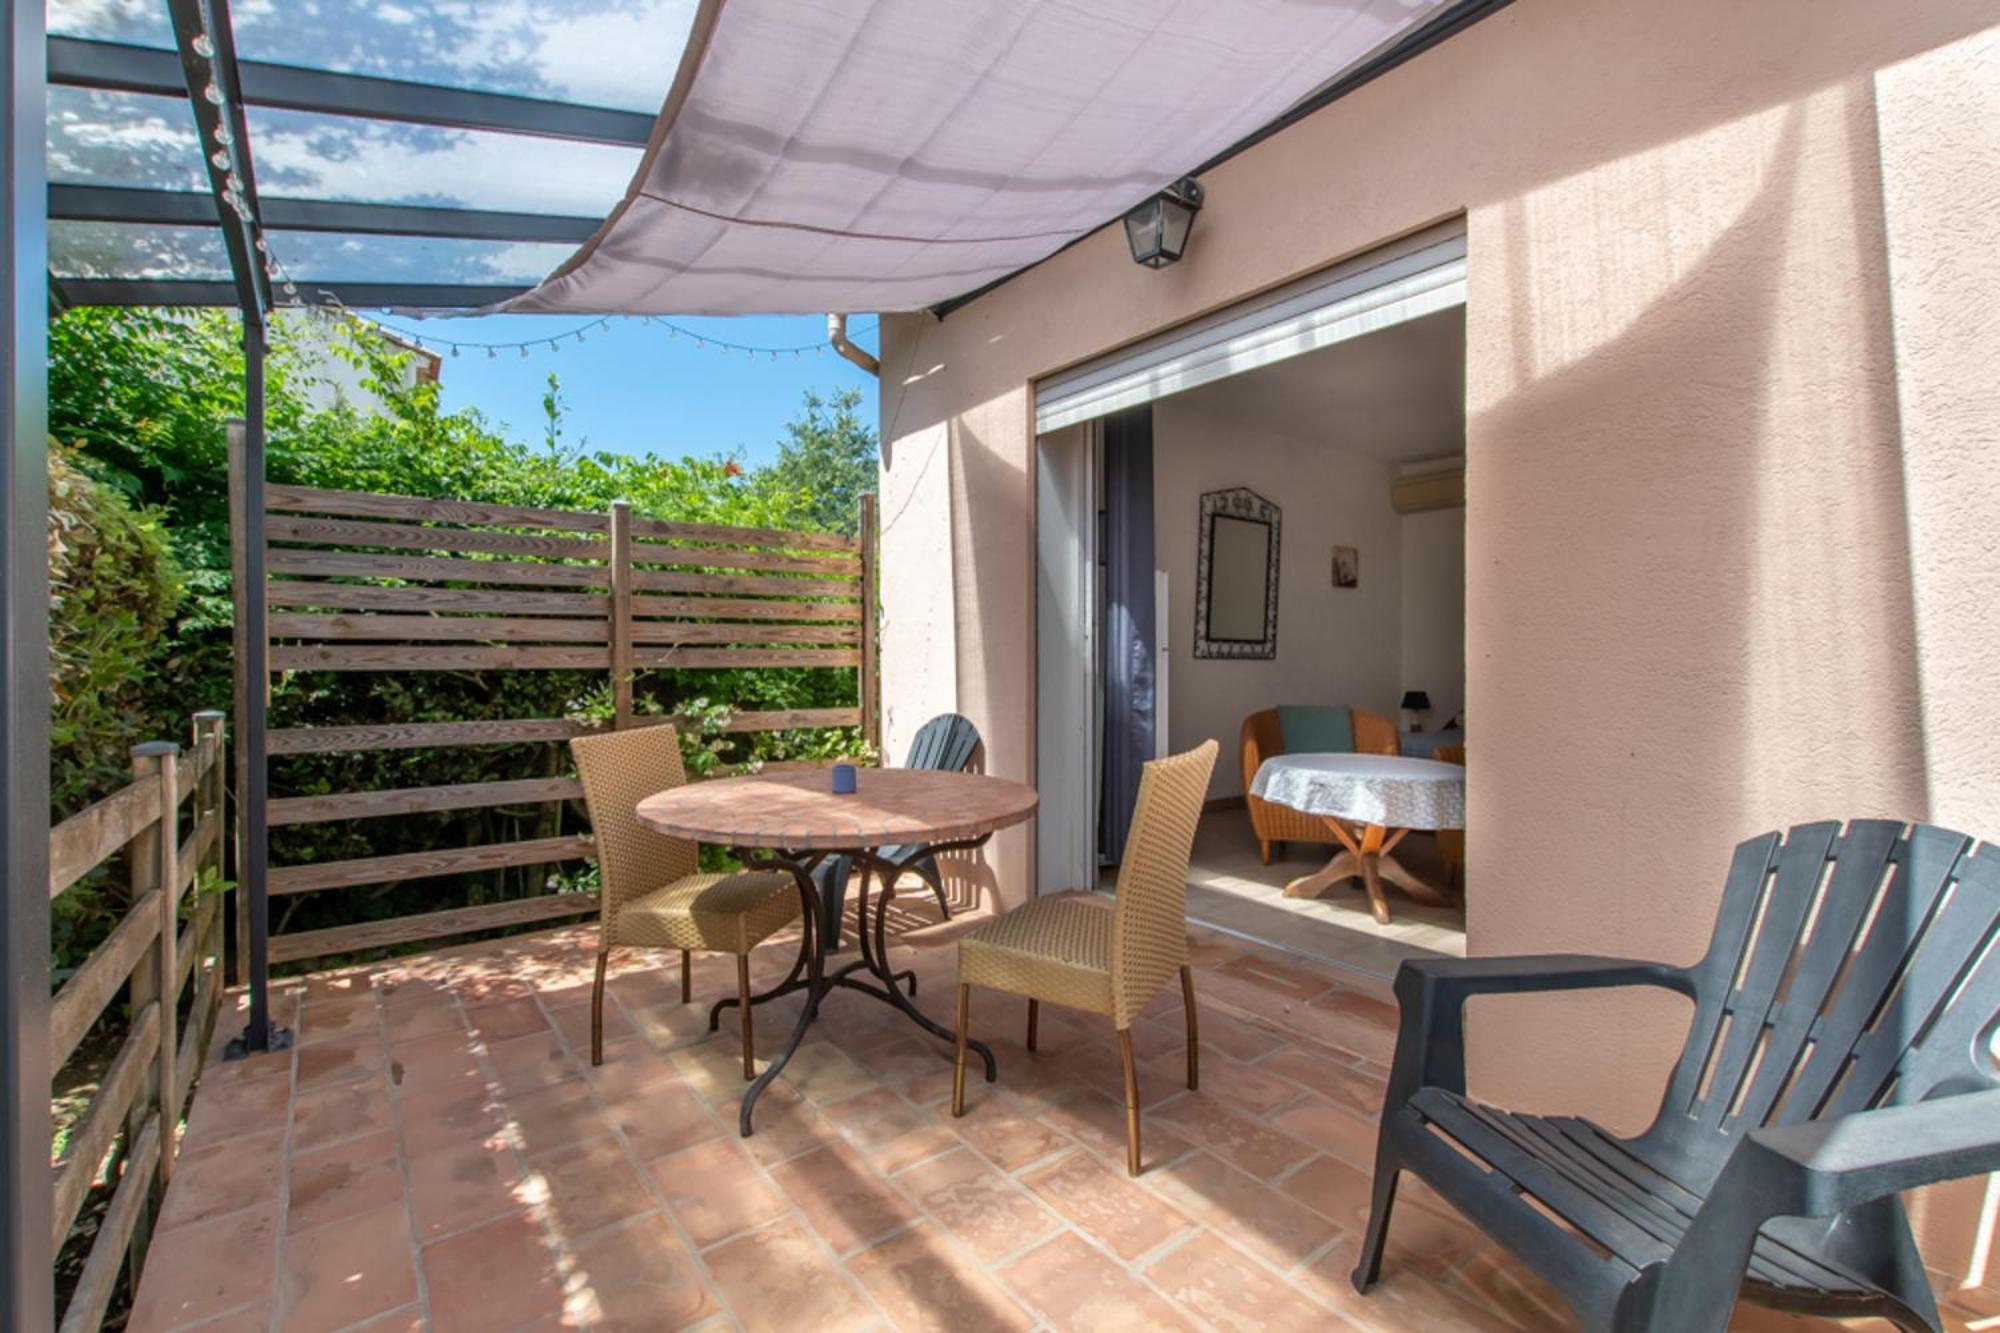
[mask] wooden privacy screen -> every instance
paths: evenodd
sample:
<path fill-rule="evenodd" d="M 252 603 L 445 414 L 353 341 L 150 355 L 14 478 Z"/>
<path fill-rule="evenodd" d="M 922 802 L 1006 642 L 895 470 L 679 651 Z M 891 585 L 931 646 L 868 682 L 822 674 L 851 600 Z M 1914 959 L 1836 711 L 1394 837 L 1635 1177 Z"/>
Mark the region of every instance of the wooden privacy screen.
<path fill-rule="evenodd" d="M 271 670 L 373 672 L 583 670 L 610 674 L 616 725 L 635 725 L 632 676 L 636 671 L 776 667 L 858 668 L 859 698 L 848 707 L 734 713 L 725 729 L 734 732 L 857 726 L 876 739 L 871 496 L 862 500 L 862 537 L 674 522 L 636 516 L 621 502 L 598 514 L 269 485 L 262 528 L 266 549 Z M 283 867 L 270 870 L 268 892 L 276 896 L 582 859 L 593 854 L 588 836 L 565 836 Z M 273 963 L 592 913 L 594 896 L 546 895 L 271 937 Z M 567 801 L 582 795 L 574 778 L 558 777 L 280 798 L 269 802 L 269 826 Z M 563 741 L 588 727 L 563 717 L 274 729 L 266 737 L 270 756 Z"/>
<path fill-rule="evenodd" d="M 213 712 L 195 714 L 191 748 L 160 742 L 133 749 L 133 782 L 54 827 L 50 835 L 50 897 L 55 900 L 105 862 L 121 854 L 130 880 L 129 905 L 107 937 L 56 991 L 51 1003 L 51 1066 L 59 1072 L 123 991 L 126 1013 L 125 1037 L 62 1146 L 51 1177 L 53 1246 L 62 1250 L 101 1171 L 115 1183 L 60 1326 L 65 1333 L 98 1328 L 113 1296 L 119 1268 L 130 1255 L 135 1289 L 155 1206 L 172 1175 L 181 1118 L 213 1032 L 222 986 L 221 880 L 225 842 L 224 717 Z M 185 1021 L 180 1020 L 182 996 L 191 990 Z M 182 923 L 182 907 L 193 894 L 193 909 Z"/>

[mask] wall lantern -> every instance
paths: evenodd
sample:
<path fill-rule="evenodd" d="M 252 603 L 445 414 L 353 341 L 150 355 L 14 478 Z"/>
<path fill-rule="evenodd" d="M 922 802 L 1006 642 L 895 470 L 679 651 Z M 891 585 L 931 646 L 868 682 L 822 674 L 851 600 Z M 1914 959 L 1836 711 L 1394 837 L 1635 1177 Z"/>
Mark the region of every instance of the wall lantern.
<path fill-rule="evenodd" d="M 1200 210 L 1204 195 L 1203 187 L 1191 177 L 1185 177 L 1127 213 L 1122 220 L 1132 255 L 1136 263 L 1157 269 L 1177 262 L 1183 255 L 1196 213 Z"/>

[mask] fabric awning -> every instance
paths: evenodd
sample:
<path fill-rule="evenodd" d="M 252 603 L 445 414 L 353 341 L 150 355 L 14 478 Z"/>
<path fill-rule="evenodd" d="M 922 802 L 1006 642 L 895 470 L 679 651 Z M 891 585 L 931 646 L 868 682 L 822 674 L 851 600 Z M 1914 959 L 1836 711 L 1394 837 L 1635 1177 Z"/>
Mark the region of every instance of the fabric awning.
<path fill-rule="evenodd" d="M 599 232 L 546 281 L 501 308 L 550 313 L 728 314 L 921 309 L 976 289 L 1046 256 L 1185 174 L 1449 5 L 1445 0 L 830 0 L 702 0 L 679 74 L 631 187 Z"/>

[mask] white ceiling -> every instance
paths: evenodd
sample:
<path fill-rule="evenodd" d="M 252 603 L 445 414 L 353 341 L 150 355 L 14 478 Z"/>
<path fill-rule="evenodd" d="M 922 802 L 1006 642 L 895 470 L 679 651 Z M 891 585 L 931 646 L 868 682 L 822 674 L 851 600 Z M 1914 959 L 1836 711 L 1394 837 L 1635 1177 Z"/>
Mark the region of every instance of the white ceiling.
<path fill-rule="evenodd" d="M 1326 348 L 1199 387 L 1165 400 L 1191 410 L 1395 463 L 1407 463 L 1461 454 L 1465 446 L 1465 308 L 1459 306 L 1415 319 Z"/>

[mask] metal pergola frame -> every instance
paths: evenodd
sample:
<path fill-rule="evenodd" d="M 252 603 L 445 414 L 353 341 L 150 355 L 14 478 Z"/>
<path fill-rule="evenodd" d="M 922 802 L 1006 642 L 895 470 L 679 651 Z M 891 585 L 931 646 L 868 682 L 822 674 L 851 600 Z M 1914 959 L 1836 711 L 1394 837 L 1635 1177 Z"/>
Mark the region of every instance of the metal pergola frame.
<path fill-rule="evenodd" d="M 43 0 L 2 0 L 7 18 L 0 42 L 8 127 L 0 168 L 7 240 L 0 284 L 8 318 L 0 336 L 0 419 L 5 451 L 0 476 L 0 540 L 7 560 L 0 598 L 8 632 L 0 649 L 0 748 L 7 760 L 0 792 L 0 850 L 7 893 L 0 921 L 6 991 L 0 1043 L 0 1328 L 35 1330 L 54 1323 L 49 1181 L 48 686 L 46 540 L 47 319 L 50 311 L 78 305 L 235 307 L 241 317 L 245 358 L 245 502 L 252 515 L 263 510 L 265 452 L 263 367 L 274 300 L 265 231 L 579 244 L 597 229 L 599 218 L 494 210 L 311 199 L 259 199 L 246 106 L 631 147 L 647 145 L 655 118 L 639 112 L 237 59 L 227 0 L 163 0 L 173 24 L 175 50 L 46 34 Z M 46 182 L 47 91 L 50 85 L 176 98 L 192 108 L 210 188 L 199 192 Z M 49 270 L 49 220 L 215 228 L 230 259 L 228 280 L 105 277 L 57 278 Z M 268 765 L 263 688 L 239 689 L 236 731 L 245 749 L 238 801 L 241 891 L 248 895 L 251 1018 L 232 1048 L 262 1051 L 275 1041 L 268 999 Z M 300 283 L 304 303 L 335 297 L 344 306 L 468 311 L 493 305 L 521 291 L 512 285 L 387 282 Z M 247 597 L 241 680 L 268 679 L 264 600 Z M 243 551 L 243 576 L 252 588 L 265 578 L 261 542 Z"/>

